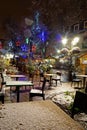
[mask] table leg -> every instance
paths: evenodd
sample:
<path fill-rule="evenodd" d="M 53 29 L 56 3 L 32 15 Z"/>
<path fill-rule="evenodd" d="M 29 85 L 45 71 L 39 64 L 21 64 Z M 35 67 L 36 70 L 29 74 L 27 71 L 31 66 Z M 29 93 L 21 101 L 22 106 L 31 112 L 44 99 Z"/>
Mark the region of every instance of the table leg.
<path fill-rule="evenodd" d="M 50 86 L 52 86 L 52 75 L 50 78 Z"/>
<path fill-rule="evenodd" d="M 51 83 L 52 79 L 52 76 L 50 76 L 49 87 L 49 89 L 52 85 Z"/>
<path fill-rule="evenodd" d="M 18 77 L 16 77 L 16 81 L 18 81 Z"/>
<path fill-rule="evenodd" d="M 16 81 L 18 81 L 18 77 L 16 77 Z M 15 90 L 16 92 L 17 90 L 17 86 Z"/>
<path fill-rule="evenodd" d="M 86 77 L 83 77 L 83 88 L 87 87 L 86 86 Z"/>
<path fill-rule="evenodd" d="M 19 91 L 19 86 L 16 86 L 17 96 L 17 102 L 19 102 L 19 96 L 20 98 Z"/>

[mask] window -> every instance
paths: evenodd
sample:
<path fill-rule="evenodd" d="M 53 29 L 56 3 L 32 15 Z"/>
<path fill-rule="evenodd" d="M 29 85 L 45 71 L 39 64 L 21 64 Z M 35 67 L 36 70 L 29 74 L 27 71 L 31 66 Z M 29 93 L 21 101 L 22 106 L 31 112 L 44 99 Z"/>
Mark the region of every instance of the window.
<path fill-rule="evenodd" d="M 74 25 L 74 31 L 78 31 L 79 29 L 79 24 L 75 24 L 77 25 Z"/>
<path fill-rule="evenodd" d="M 87 21 L 84 21 L 84 28 L 87 28 Z"/>

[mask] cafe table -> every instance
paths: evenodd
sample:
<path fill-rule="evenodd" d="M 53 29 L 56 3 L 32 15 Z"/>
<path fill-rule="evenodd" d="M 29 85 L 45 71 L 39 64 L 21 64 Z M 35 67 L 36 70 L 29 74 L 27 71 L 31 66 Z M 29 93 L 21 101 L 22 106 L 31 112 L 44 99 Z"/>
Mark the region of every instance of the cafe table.
<path fill-rule="evenodd" d="M 86 81 L 87 75 L 83 74 L 79 74 L 75 76 L 83 78 L 83 88 L 86 88 Z"/>
<path fill-rule="evenodd" d="M 14 87 L 16 87 L 17 97 L 17 102 L 19 102 L 20 98 L 20 90 L 19 92 L 20 88 L 20 87 L 24 86 L 28 87 L 26 86 L 30 86 L 30 89 L 33 85 L 34 84 L 30 81 L 6 81 L 6 87 L 11 87 L 9 88 Z"/>

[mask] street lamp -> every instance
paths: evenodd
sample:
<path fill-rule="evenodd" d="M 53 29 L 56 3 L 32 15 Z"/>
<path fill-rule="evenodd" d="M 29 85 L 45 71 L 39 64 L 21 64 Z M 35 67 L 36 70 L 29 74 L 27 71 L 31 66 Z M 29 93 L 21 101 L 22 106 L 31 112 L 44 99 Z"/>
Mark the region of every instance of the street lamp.
<path fill-rule="evenodd" d="M 74 37 L 74 39 L 72 39 L 72 41 L 67 39 L 67 38 L 63 38 L 62 41 L 61 41 L 63 45 L 65 46 L 66 44 L 69 43 L 69 41 L 71 41 L 71 44 L 70 44 L 70 49 L 68 49 L 67 47 L 62 48 L 61 53 L 64 54 L 64 56 L 65 58 L 68 58 L 68 63 L 66 64 L 66 67 L 68 65 L 69 68 L 68 69 L 69 69 L 69 80 L 71 80 L 71 75 L 73 70 L 74 71 L 75 68 L 74 68 L 74 65 L 75 65 L 75 55 L 72 54 L 76 54 L 80 52 L 80 48 L 79 47 L 76 47 L 77 43 L 79 42 L 80 39 L 79 37 Z M 69 44 L 68 44 L 68 47 L 69 47 Z M 65 60 L 64 61 L 65 61 Z M 69 63 L 69 64 L 68 64 Z"/>
<path fill-rule="evenodd" d="M 63 46 L 64 45 L 66 45 L 68 41 L 68 39 L 66 37 L 62 39 Z"/>
<path fill-rule="evenodd" d="M 74 46 L 79 42 L 80 38 L 79 37 L 75 37 L 72 41 L 71 44 Z"/>
<path fill-rule="evenodd" d="M 60 50 L 57 50 L 58 55 L 60 52 Z"/>
<path fill-rule="evenodd" d="M 72 49 L 74 45 L 75 47 L 80 40 L 80 37 L 74 37 L 74 39 L 72 39 L 71 43 L 70 47 L 71 46 L 70 48 Z M 64 46 L 69 42 L 69 39 L 66 37 L 62 38 L 62 41 L 61 41 Z"/>

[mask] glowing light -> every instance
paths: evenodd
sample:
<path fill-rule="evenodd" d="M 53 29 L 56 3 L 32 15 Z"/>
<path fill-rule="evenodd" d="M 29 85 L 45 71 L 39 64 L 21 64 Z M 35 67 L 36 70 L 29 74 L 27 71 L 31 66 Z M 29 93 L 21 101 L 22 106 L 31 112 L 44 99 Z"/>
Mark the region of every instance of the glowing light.
<path fill-rule="evenodd" d="M 20 46 L 20 41 L 16 41 L 16 46 Z"/>
<path fill-rule="evenodd" d="M 34 38 L 34 43 L 38 43 L 39 40 L 39 43 L 43 42 L 43 43 L 47 40 L 48 36 L 47 28 L 43 25 L 39 23 L 39 13 L 38 10 L 35 14 L 35 21 L 31 28 L 31 32 Z"/>
<path fill-rule="evenodd" d="M 30 39 L 26 38 L 26 42 L 28 45 L 29 40 Z"/>
<path fill-rule="evenodd" d="M 79 42 L 80 38 L 79 37 L 75 37 L 71 43 L 73 45 L 75 45 Z"/>
<path fill-rule="evenodd" d="M 12 54 L 7 53 L 6 56 L 7 59 L 13 58 L 14 55 Z"/>
<path fill-rule="evenodd" d="M 44 43 L 45 38 L 44 40 L 44 32 L 42 32 L 42 40 Z"/>
<path fill-rule="evenodd" d="M 13 46 L 13 42 L 11 41 L 8 43 L 11 48 Z"/>
<path fill-rule="evenodd" d="M 63 38 L 62 41 L 63 45 L 66 45 L 68 40 L 67 38 Z"/>
<path fill-rule="evenodd" d="M 29 48 L 25 45 L 22 45 L 21 47 L 22 51 L 26 52 L 28 49 Z"/>
<path fill-rule="evenodd" d="M 60 50 L 57 50 L 57 53 L 60 53 Z"/>

